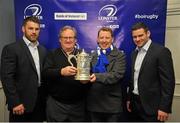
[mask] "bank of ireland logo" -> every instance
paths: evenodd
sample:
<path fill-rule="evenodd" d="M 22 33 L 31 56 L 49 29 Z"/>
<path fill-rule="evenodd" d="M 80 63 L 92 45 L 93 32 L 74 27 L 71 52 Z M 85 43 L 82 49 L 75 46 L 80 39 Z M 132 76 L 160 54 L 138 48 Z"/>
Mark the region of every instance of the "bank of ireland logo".
<path fill-rule="evenodd" d="M 24 11 L 24 18 L 31 16 L 36 16 L 40 19 L 42 19 L 42 15 L 41 17 L 40 15 L 42 11 L 42 9 L 41 5 L 37 4 L 31 4 L 25 8 Z"/>
<path fill-rule="evenodd" d="M 99 13 L 98 20 L 107 21 L 108 22 L 112 22 L 118 19 L 117 18 L 116 16 L 115 16 L 117 12 L 117 7 L 114 5 L 109 4 L 111 5 L 106 5 L 102 7 L 99 11 Z"/>

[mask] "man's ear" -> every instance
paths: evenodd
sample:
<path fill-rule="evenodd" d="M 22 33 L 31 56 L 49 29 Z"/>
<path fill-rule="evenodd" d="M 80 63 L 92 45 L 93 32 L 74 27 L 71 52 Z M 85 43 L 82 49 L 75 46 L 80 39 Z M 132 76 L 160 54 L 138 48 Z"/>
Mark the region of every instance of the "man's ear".
<path fill-rule="evenodd" d="M 148 31 L 147 32 L 148 37 L 150 37 L 151 33 L 152 32 Z"/>
<path fill-rule="evenodd" d="M 25 30 L 24 26 L 22 26 L 22 27 L 22 31 L 24 34 Z"/>
<path fill-rule="evenodd" d="M 112 38 L 112 40 L 111 44 L 115 43 L 114 42 L 114 38 Z"/>
<path fill-rule="evenodd" d="M 99 46 L 99 42 L 97 41 L 98 46 Z"/>

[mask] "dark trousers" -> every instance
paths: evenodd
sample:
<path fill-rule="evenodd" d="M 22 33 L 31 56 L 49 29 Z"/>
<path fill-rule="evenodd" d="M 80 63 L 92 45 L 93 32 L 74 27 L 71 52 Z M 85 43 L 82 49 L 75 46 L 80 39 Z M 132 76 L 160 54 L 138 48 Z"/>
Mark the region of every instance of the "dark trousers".
<path fill-rule="evenodd" d="M 132 114 L 131 112 L 128 119 L 130 120 L 128 121 L 137 122 L 161 122 L 157 120 L 157 114 L 152 115 L 148 115 L 145 111 L 143 107 L 139 96 L 138 95 L 134 95 L 133 93 L 131 103 Z"/>
<path fill-rule="evenodd" d="M 94 112 L 88 112 L 89 118 L 90 121 L 93 122 L 119 122 L 124 121 L 123 114 L 124 113 L 108 113 Z"/>
<path fill-rule="evenodd" d="M 45 96 L 41 87 L 39 87 L 38 90 L 38 94 L 35 106 L 33 112 L 26 112 L 22 115 L 17 115 L 13 114 L 13 111 L 10 111 L 9 116 L 9 121 L 12 122 L 39 122 L 46 121 L 45 105 L 46 103 L 45 104 L 45 99 L 44 95 Z"/>
<path fill-rule="evenodd" d="M 52 97 L 50 95 L 47 100 L 47 106 L 46 110 L 47 116 L 47 121 L 50 122 L 84 122 L 85 120 L 85 101 L 83 100 L 76 103 L 68 104 L 63 103 L 58 101 Z"/>

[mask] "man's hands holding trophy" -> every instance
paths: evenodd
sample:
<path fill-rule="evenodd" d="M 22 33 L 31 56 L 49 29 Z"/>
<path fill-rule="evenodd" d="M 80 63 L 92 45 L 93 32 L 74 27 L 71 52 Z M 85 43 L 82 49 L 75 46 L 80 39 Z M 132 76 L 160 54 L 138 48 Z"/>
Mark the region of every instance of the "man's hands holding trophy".
<path fill-rule="evenodd" d="M 72 65 L 70 66 L 69 66 L 62 68 L 60 72 L 62 74 L 60 75 L 67 76 L 71 76 L 75 75 L 75 80 L 79 80 L 82 84 L 87 84 L 89 82 L 95 82 L 96 78 L 95 74 L 90 75 L 90 60 L 91 62 L 89 54 L 87 54 L 83 49 L 82 52 L 76 55 L 77 56 L 73 55 L 69 55 L 68 58 L 68 62 Z M 77 63 L 77 68 L 73 66 L 72 62 L 71 61 L 72 58 L 75 58 Z"/>
<path fill-rule="evenodd" d="M 61 69 L 61 75 L 66 76 L 71 76 L 76 75 L 77 71 L 77 68 L 76 68 L 72 66 L 68 66 Z"/>
<path fill-rule="evenodd" d="M 72 76 L 77 74 L 77 68 L 72 66 L 68 66 L 63 68 L 62 67 L 61 71 L 60 71 L 62 76 Z M 87 80 L 81 80 L 79 81 L 83 84 L 85 84 L 89 82 L 95 82 L 96 78 L 95 74 L 91 74 L 93 75 L 89 75 L 89 78 L 91 79 Z"/>

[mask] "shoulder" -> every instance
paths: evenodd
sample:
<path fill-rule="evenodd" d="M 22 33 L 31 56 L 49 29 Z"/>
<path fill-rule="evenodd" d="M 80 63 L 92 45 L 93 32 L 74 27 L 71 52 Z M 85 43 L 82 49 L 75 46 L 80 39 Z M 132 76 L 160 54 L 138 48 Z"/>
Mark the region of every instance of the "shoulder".
<path fill-rule="evenodd" d="M 54 49 L 52 49 L 48 51 L 48 57 L 50 55 L 51 56 L 58 55 L 56 54 L 61 54 L 63 52 L 58 48 Z"/>
<path fill-rule="evenodd" d="M 22 56 L 22 54 L 24 51 L 23 52 L 19 41 L 17 41 L 6 45 L 3 47 L 1 57 L 3 58 L 4 57 L 8 57 L 6 56 L 10 57 L 13 57 L 19 55 L 17 56 Z"/>
<path fill-rule="evenodd" d="M 168 50 L 170 49 L 162 45 L 155 43 L 150 44 L 152 45 L 151 48 L 152 46 L 152 50 L 156 51 L 157 53 L 168 52 L 170 53 L 172 51 Z"/>
<path fill-rule="evenodd" d="M 45 47 L 41 44 L 37 47 L 39 47 L 40 51 L 44 53 L 45 54 L 49 53 L 47 52 L 49 51 L 45 48 L 47 47 Z"/>
<path fill-rule="evenodd" d="M 57 51 L 61 52 L 60 51 L 57 47 L 57 49 L 51 49 L 50 48 L 49 53 L 53 54 L 59 52 Z"/>
<path fill-rule="evenodd" d="M 152 58 L 153 58 L 154 55 L 154 58 L 157 58 L 161 61 L 165 59 L 163 58 L 167 59 L 168 57 L 168 59 L 172 57 L 171 51 L 166 47 L 162 45 L 156 43 L 152 43 L 148 50 L 148 54 L 151 54 Z"/>
<path fill-rule="evenodd" d="M 21 41 L 17 41 L 12 43 L 11 43 L 4 46 L 3 49 L 4 50 L 14 50 L 12 51 L 19 49 Z"/>
<path fill-rule="evenodd" d="M 46 50 L 46 48 L 41 44 L 40 43 L 39 47 L 44 50 Z"/>
<path fill-rule="evenodd" d="M 125 52 L 124 51 L 119 49 L 115 47 L 114 48 L 112 51 L 112 54 L 118 56 L 124 56 L 125 58 Z"/>

